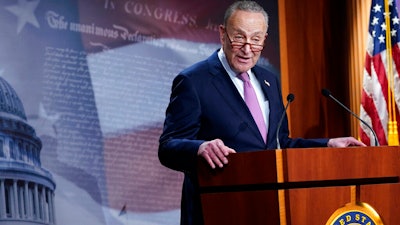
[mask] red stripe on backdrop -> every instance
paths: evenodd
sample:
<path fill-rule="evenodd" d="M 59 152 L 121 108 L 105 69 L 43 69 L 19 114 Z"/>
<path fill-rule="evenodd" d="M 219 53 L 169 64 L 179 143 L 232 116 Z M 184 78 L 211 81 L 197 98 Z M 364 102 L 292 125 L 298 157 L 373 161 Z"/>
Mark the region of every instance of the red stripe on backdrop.
<path fill-rule="evenodd" d="M 109 207 L 118 210 L 125 206 L 127 212 L 159 212 L 179 209 L 183 174 L 179 172 L 168 169 L 160 164 L 157 156 L 158 140 L 161 131 L 157 128 L 161 125 L 154 124 L 154 127 L 149 127 L 138 130 L 127 131 L 118 135 L 104 137 L 104 157 L 108 196 Z"/>

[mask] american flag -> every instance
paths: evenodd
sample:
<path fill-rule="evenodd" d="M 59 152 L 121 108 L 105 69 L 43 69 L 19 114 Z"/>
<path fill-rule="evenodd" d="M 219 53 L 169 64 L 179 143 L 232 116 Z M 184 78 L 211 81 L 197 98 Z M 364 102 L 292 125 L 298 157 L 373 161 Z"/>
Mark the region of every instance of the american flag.
<path fill-rule="evenodd" d="M 368 123 L 376 133 L 380 145 L 388 145 L 388 125 L 390 121 L 399 118 L 400 94 L 400 83 L 399 79 L 400 61 L 400 48 L 399 44 L 400 40 L 399 26 L 400 20 L 398 16 L 396 5 L 394 0 L 387 0 L 389 11 L 391 49 L 387 48 L 387 40 L 386 35 L 387 25 L 385 19 L 385 0 L 372 0 L 370 15 L 369 28 L 363 84 L 361 102 L 360 117 Z M 361 141 L 368 145 L 375 145 L 373 133 L 366 125 L 361 125 L 360 130 L 360 135 Z M 390 85 L 394 97 L 390 98 L 388 91 Z M 391 118 L 390 109 L 395 109 L 395 113 Z M 389 72 L 389 63 L 392 63 L 392 73 Z M 392 57 L 387 57 L 391 50 Z M 394 98 L 394 101 L 389 100 Z"/>

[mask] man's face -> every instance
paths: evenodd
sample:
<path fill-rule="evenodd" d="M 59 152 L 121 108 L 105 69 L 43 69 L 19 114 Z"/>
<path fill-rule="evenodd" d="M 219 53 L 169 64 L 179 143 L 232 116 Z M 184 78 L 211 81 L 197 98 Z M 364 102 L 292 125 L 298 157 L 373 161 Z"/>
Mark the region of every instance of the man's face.
<path fill-rule="evenodd" d="M 242 43 L 263 44 L 266 37 L 266 24 L 265 19 L 262 13 L 246 12 L 248 11 L 237 10 L 229 18 L 225 27 L 221 25 L 219 30 L 220 32 L 220 40 L 228 62 L 231 67 L 235 72 L 239 73 L 247 71 L 253 67 L 257 62 L 261 54 L 260 46 L 253 45 L 253 47 L 249 44 L 239 44 Z"/>

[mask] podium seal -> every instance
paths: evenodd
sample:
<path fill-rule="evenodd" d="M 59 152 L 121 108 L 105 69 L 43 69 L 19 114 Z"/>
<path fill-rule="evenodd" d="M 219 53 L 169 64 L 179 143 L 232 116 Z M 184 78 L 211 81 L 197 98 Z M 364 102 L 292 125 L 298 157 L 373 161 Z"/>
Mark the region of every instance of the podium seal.
<path fill-rule="evenodd" d="M 343 207 L 336 210 L 331 216 L 326 224 L 327 225 L 384 225 L 378 213 L 367 203 L 357 202 L 356 204 L 352 203 L 348 203 Z"/>

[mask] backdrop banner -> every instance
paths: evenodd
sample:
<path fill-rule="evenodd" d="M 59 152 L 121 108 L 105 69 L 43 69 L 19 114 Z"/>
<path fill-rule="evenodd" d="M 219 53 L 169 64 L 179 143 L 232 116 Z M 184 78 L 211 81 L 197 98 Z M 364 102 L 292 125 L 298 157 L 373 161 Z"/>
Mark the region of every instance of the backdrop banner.
<path fill-rule="evenodd" d="M 159 163 L 157 155 L 159 136 L 162 130 L 165 110 L 168 103 L 173 78 L 184 68 L 206 58 L 220 47 L 218 27 L 223 22 L 224 9 L 234 1 L 128 0 L 17 0 L 2 0 L 0 4 L 0 76 L 14 88 L 23 105 L 28 122 L 35 130 L 42 143 L 40 155 L 42 167 L 51 173 L 55 183 L 54 205 L 56 217 L 55 224 L 62 225 L 82 224 L 87 225 L 118 225 L 122 224 L 149 225 L 179 225 L 181 191 L 183 174 L 164 167 Z M 280 62 L 277 0 L 259 2 L 266 10 L 270 17 L 267 43 L 259 64 L 279 75 Z"/>

